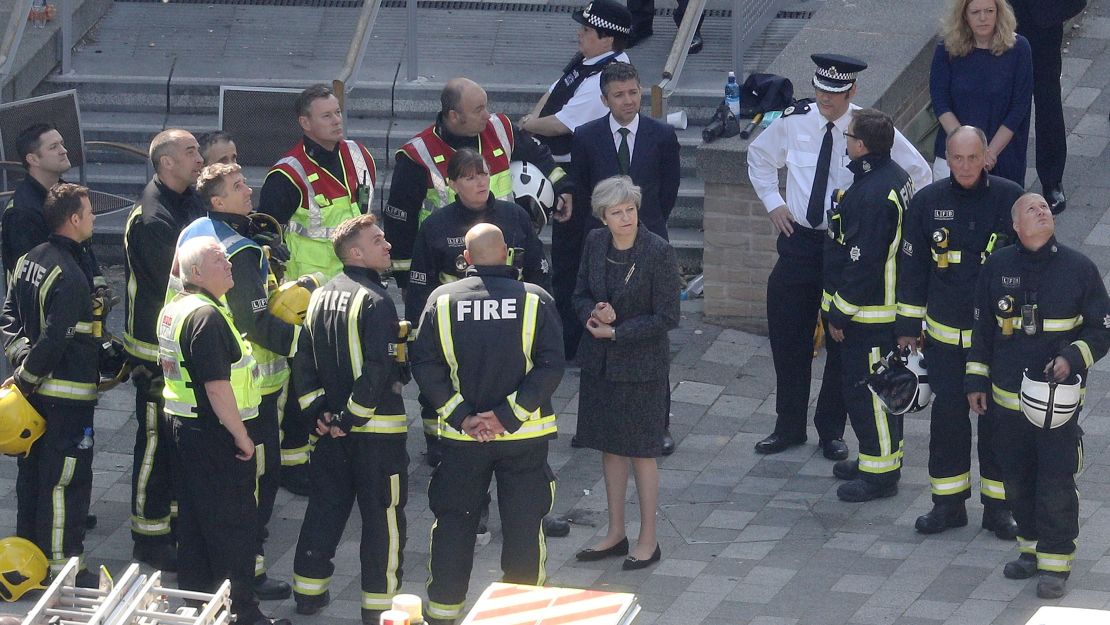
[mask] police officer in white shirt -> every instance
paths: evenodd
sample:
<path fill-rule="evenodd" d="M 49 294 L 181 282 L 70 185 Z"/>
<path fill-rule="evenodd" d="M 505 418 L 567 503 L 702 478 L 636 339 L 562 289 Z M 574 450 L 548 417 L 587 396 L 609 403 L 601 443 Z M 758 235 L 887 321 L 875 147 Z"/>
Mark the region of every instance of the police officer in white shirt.
<path fill-rule="evenodd" d="M 806 429 L 810 390 L 813 342 L 822 292 L 822 252 L 827 228 L 826 217 L 832 190 L 850 187 L 854 175 L 849 171 L 845 137 L 852 117 L 851 111 L 860 107 L 850 103 L 857 92 L 856 77 L 868 64 L 857 59 L 833 54 L 816 54 L 811 57 L 818 67 L 812 80 L 816 98 L 798 101 L 749 144 L 748 153 L 749 177 L 778 234 L 778 260 L 768 279 L 767 304 L 769 334 L 777 380 L 777 419 L 774 432 L 754 446 L 758 453 L 774 454 L 807 441 Z M 847 459 L 849 451 L 843 440 L 846 411 L 840 391 L 840 380 L 823 380 L 814 418 L 823 455 L 830 460 Z M 917 189 L 931 183 L 931 168 L 915 148 L 897 129 L 891 156 L 910 175 Z M 787 167 L 786 199 L 780 192 L 778 170 Z"/>

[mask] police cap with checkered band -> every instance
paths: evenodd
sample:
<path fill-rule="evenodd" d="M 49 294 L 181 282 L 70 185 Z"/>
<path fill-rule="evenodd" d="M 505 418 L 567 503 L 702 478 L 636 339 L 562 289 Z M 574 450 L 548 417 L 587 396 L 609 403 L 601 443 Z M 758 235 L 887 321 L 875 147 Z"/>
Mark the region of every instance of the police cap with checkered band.
<path fill-rule="evenodd" d="M 601 36 L 630 35 L 632 22 L 631 14 L 624 4 L 611 0 L 593 0 L 582 9 L 574 12 L 572 17 L 575 21 L 595 29 Z"/>
<path fill-rule="evenodd" d="M 848 91 L 855 83 L 859 72 L 867 68 L 867 64 L 861 60 L 841 55 L 831 54 L 814 54 L 810 57 L 818 67 L 813 78 L 813 86 L 825 92 L 839 93 Z"/>

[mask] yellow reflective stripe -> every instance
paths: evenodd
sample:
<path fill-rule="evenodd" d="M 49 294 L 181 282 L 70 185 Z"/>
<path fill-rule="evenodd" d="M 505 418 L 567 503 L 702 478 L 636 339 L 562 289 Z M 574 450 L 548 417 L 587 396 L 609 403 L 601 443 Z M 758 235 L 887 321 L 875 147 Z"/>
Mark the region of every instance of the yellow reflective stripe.
<path fill-rule="evenodd" d="M 560 167 L 555 167 L 548 176 L 549 180 L 553 185 L 567 175 L 564 169 Z"/>
<path fill-rule="evenodd" d="M 1074 553 L 1068 554 L 1054 554 L 1036 551 L 1037 561 L 1037 566 L 1039 570 L 1058 572 L 1069 572 L 1072 567 L 1072 562 L 1074 559 Z"/>
<path fill-rule="evenodd" d="M 367 295 L 367 290 L 360 288 L 351 299 L 348 310 L 350 311 L 347 317 L 347 334 L 350 365 L 353 379 L 357 380 L 362 375 L 363 363 L 363 356 L 361 342 L 361 333 L 359 329 L 359 322 L 363 305 Z"/>
<path fill-rule="evenodd" d="M 324 594 L 327 590 L 330 583 L 330 578 L 311 578 L 295 574 L 294 572 L 293 578 L 294 582 L 293 587 L 294 592 L 304 595 L 315 596 Z"/>
<path fill-rule="evenodd" d="M 22 365 L 17 371 L 16 376 L 32 385 L 39 385 L 45 378 L 45 376 L 37 376 L 27 371 Z"/>
<path fill-rule="evenodd" d="M 391 474 L 389 477 L 390 501 L 386 511 L 386 522 L 388 538 L 388 544 L 386 548 L 386 568 L 385 572 L 386 586 L 386 594 L 380 595 L 390 601 L 386 609 L 391 605 L 391 596 L 399 590 L 400 582 L 398 572 L 400 568 L 402 540 L 400 534 L 397 511 L 401 498 L 401 474 Z M 366 607 L 367 592 L 363 594 L 364 607 Z"/>
<path fill-rule="evenodd" d="M 522 348 L 525 359 L 525 373 L 530 372 L 533 367 L 532 355 L 537 319 L 539 300 L 538 295 L 531 293 L 527 293 L 525 298 L 524 315 L 522 329 Z"/>
<path fill-rule="evenodd" d="M 1091 367 L 1094 362 L 1093 354 L 1087 342 L 1082 340 L 1078 340 L 1071 343 L 1076 346 L 1082 356 L 1084 363 L 1087 368 Z"/>
<path fill-rule="evenodd" d="M 903 302 L 898 302 L 896 308 L 897 314 L 905 317 L 916 318 L 920 319 L 924 317 L 926 313 L 926 307 L 908 304 Z"/>
<path fill-rule="evenodd" d="M 369 593 L 363 590 L 362 595 L 361 606 L 363 610 L 384 611 L 391 609 L 393 595 L 388 593 Z"/>
<path fill-rule="evenodd" d="M 1020 411 L 1020 403 L 1018 393 L 1007 391 L 992 384 L 992 397 L 995 403 L 1005 408 L 1015 411 Z"/>
<path fill-rule="evenodd" d="M 35 392 L 40 395 L 64 399 L 83 401 L 95 401 L 97 397 L 97 385 L 93 383 L 87 383 L 70 381 L 51 378 L 47 378 Z"/>
<path fill-rule="evenodd" d="M 448 620 L 458 619 L 461 615 L 464 603 L 450 604 L 441 603 L 429 600 L 428 604 L 426 617 Z"/>
<path fill-rule="evenodd" d="M 980 485 L 980 491 L 981 495 L 998 500 L 1006 500 L 1004 482 L 997 480 L 993 480 L 986 478 L 981 478 Z"/>
<path fill-rule="evenodd" d="M 935 250 L 931 250 L 931 255 L 934 262 L 938 262 L 941 255 L 947 258 L 947 262 L 951 264 L 956 264 L 961 263 L 962 258 L 962 254 L 960 250 L 949 250 L 940 255 L 939 256 Z"/>
<path fill-rule="evenodd" d="M 1068 331 L 1080 327 L 1083 322 L 1083 317 L 1080 315 L 1075 317 L 1059 319 L 1042 319 L 1042 328 L 1046 331 Z"/>
<path fill-rule="evenodd" d="M 147 519 L 133 515 L 130 518 L 130 526 L 131 531 L 137 534 L 151 536 L 155 536 L 169 534 L 171 527 L 171 516 L 167 516 L 160 519 Z"/>
<path fill-rule="evenodd" d="M 93 330 L 93 322 L 77 322 L 75 326 L 75 332 L 82 334 L 91 334 Z"/>
<path fill-rule="evenodd" d="M 989 377 L 990 373 L 990 367 L 986 364 L 972 361 L 968 361 L 965 366 L 965 374 L 970 375 L 977 375 L 985 377 Z"/>
<path fill-rule="evenodd" d="M 373 415 L 366 424 L 353 426 L 350 431 L 357 433 L 398 434 L 403 434 L 407 433 L 407 424 L 406 415 Z"/>
<path fill-rule="evenodd" d="M 515 401 L 517 393 L 515 391 L 507 397 L 507 402 L 511 408 L 515 416 L 522 422 L 541 417 L 539 408 L 533 411 L 528 411 Z"/>
<path fill-rule="evenodd" d="M 930 476 L 930 484 L 932 494 L 941 496 L 961 493 L 970 490 L 971 485 L 970 472 L 951 477 L 936 477 Z"/>
<path fill-rule="evenodd" d="M 896 453 L 880 456 L 873 456 L 861 453 L 858 456 L 858 462 L 860 471 L 871 473 L 884 473 L 896 470 L 901 467 L 901 461 L 902 455 L 900 451 Z"/>
<path fill-rule="evenodd" d="M 436 409 L 437 414 L 444 419 L 452 413 L 458 405 L 459 405 L 463 402 L 463 398 L 460 393 L 456 392 L 444 405 Z"/>
<path fill-rule="evenodd" d="M 838 292 L 832 296 L 832 304 L 842 312 L 851 318 L 853 316 L 858 312 L 860 308 L 859 306 L 846 301 Z"/>
<path fill-rule="evenodd" d="M 532 439 L 551 435 L 557 431 L 555 415 L 549 415 L 536 419 L 525 421 L 518 430 L 510 434 L 504 434 L 497 437 L 496 442 Z M 474 442 L 474 439 L 465 434 L 444 425 L 437 431 L 442 438 L 458 441 Z"/>
<path fill-rule="evenodd" d="M 436 317 L 441 348 L 445 359 L 449 367 L 452 386 L 456 391 L 455 395 L 442 407 L 436 411 L 443 419 L 463 401 L 459 391 L 461 387 L 458 376 L 458 364 L 454 350 L 450 316 L 450 295 L 445 293 L 438 296 L 436 301 L 437 311 Z"/>
<path fill-rule="evenodd" d="M 46 299 L 52 287 L 53 282 L 61 275 L 61 267 L 55 267 L 42 282 L 39 288 L 39 311 L 40 328 L 46 328 Z"/>
<path fill-rule="evenodd" d="M 167 518 L 163 532 L 160 523 L 162 519 L 146 519 L 140 516 L 146 508 L 147 491 L 150 477 L 153 471 L 154 457 L 159 441 L 160 434 L 158 430 L 160 416 L 157 402 L 145 402 L 144 426 L 146 443 L 135 488 L 134 499 L 134 511 L 136 515 L 132 516 L 131 530 L 144 535 L 147 529 L 143 526 L 149 524 L 159 524 L 154 530 L 159 534 L 169 533 L 170 528 Z"/>
<path fill-rule="evenodd" d="M 255 559 L 254 574 L 256 578 L 266 573 L 266 569 L 264 556 L 260 554 L 256 554 Z"/>
<path fill-rule="evenodd" d="M 887 198 L 898 207 L 898 218 L 895 233 L 889 245 L 884 266 L 884 286 L 883 301 L 884 307 L 889 308 L 890 322 L 894 322 L 896 302 L 897 259 L 902 237 L 901 231 L 902 219 L 904 208 L 898 191 L 892 189 Z"/>
<path fill-rule="evenodd" d="M 76 467 L 76 457 L 67 456 L 64 461 L 63 468 L 57 483 L 52 490 L 51 531 L 51 557 L 55 559 L 61 559 L 65 557 L 64 542 L 64 535 L 66 511 L 65 494 L 66 489 L 73 479 Z"/>
<path fill-rule="evenodd" d="M 14 360 L 16 354 L 24 348 L 29 346 L 30 342 L 28 338 L 24 336 L 20 336 L 5 349 L 5 354 L 10 360 Z"/>
<path fill-rule="evenodd" d="M 411 259 L 396 259 L 391 261 L 391 265 L 393 272 L 401 272 L 406 273 L 410 271 L 411 265 Z"/>
<path fill-rule="evenodd" d="M 832 295 L 826 291 L 822 292 L 821 306 L 821 310 L 825 312 L 829 311 L 832 300 Z"/>
<path fill-rule="evenodd" d="M 324 395 L 325 391 L 321 388 L 320 388 L 301 395 L 298 399 L 298 403 L 301 409 L 304 410 L 308 408 L 316 399 Z"/>
<path fill-rule="evenodd" d="M 294 448 L 281 448 L 281 462 L 282 466 L 295 466 L 304 464 L 309 461 L 311 445 L 307 444 L 302 446 Z"/>
<path fill-rule="evenodd" d="M 938 322 L 930 316 L 925 315 L 926 331 L 933 338 L 940 342 L 955 346 L 970 347 L 972 334 L 972 330 L 965 330 L 944 324 Z"/>
<path fill-rule="evenodd" d="M 859 307 L 857 312 L 852 316 L 852 321 L 859 323 L 893 323 L 896 318 L 896 309 L 894 305 L 881 305 L 879 306 L 863 306 Z"/>
<path fill-rule="evenodd" d="M 1020 553 L 1035 554 L 1037 541 L 1026 539 L 1020 535 L 1016 537 L 1016 539 Z"/>
<path fill-rule="evenodd" d="M 158 348 L 157 344 L 150 343 L 137 339 L 133 336 L 125 332 L 123 339 L 124 348 L 131 355 L 144 361 L 153 362 L 158 360 Z"/>

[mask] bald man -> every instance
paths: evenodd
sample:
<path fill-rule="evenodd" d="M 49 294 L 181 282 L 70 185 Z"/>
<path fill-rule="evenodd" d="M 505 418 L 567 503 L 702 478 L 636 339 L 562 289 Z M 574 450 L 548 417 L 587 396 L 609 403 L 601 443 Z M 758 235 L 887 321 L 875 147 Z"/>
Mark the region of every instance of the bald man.
<path fill-rule="evenodd" d="M 156 335 L 158 314 L 163 304 L 178 235 L 184 226 L 205 215 L 205 207 L 193 188 L 203 166 L 199 145 L 192 133 L 179 129 L 168 129 L 156 135 L 150 145 L 149 153 L 155 174 L 144 190 L 126 223 L 124 241 L 127 287 L 124 345 L 133 366 L 132 379 L 136 389 L 136 416 L 138 423 L 133 459 L 131 529 L 135 543 L 133 557 L 163 571 L 176 571 L 176 548 L 171 533 L 171 509 L 174 498 L 174 486 L 171 474 L 172 445 L 163 422 L 162 371 L 158 363 L 158 341 Z"/>
<path fill-rule="evenodd" d="M 537 166 L 554 186 L 558 198 L 571 192 L 563 170 L 555 164 L 548 149 L 526 132 L 514 126 L 506 115 L 489 113 L 487 94 L 482 87 L 470 79 L 459 77 L 447 82 L 441 93 L 441 109 L 434 124 L 422 131 L 397 151 L 389 199 L 383 213 L 385 232 L 393 247 L 393 276 L 402 288 L 406 287 L 413 246 L 419 226 L 430 213 L 454 201 L 455 195 L 446 185 L 447 162 L 457 149 L 469 147 L 483 155 L 490 169 L 490 193 L 499 200 L 514 201 L 513 184 L 510 173 L 509 161 L 529 162 Z"/>
<path fill-rule="evenodd" d="M 442 443 L 442 457 L 429 487 L 429 507 L 437 518 L 432 533 L 427 618 L 430 625 L 449 623 L 460 617 L 467 593 L 480 511 L 493 475 L 497 475 L 498 503 L 504 536 L 501 561 L 504 582 L 542 586 L 545 580 L 545 547 L 542 520 L 554 501 L 555 483 L 547 462 L 548 440 L 555 436 L 556 426 L 550 399 L 561 379 L 564 363 L 560 322 L 552 297 L 540 287 L 517 280 L 515 268 L 506 264 L 507 250 L 502 232 L 492 224 L 479 224 L 466 233 L 464 259 L 473 266 L 465 279 L 438 287 L 428 299 L 412 354 L 413 375 L 426 399 L 438 412 L 437 433 Z"/>

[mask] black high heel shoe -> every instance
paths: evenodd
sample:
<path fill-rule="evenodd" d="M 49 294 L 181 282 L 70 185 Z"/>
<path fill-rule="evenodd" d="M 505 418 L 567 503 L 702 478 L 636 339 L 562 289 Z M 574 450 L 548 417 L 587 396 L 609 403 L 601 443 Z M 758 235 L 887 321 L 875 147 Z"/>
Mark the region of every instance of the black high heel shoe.
<path fill-rule="evenodd" d="M 575 556 L 578 561 L 595 561 L 614 556 L 620 556 L 627 555 L 629 551 L 629 544 L 627 536 L 619 542 L 609 548 L 597 550 L 588 548 L 580 551 Z"/>
<path fill-rule="evenodd" d="M 627 571 L 630 570 L 637 570 L 645 568 L 661 560 L 661 549 L 657 542 L 657 546 L 654 552 L 650 558 L 646 560 L 639 560 L 633 557 L 626 558 L 622 564 L 622 569 Z"/>

